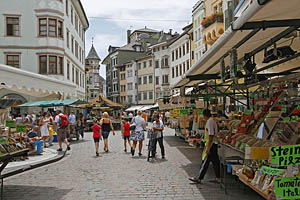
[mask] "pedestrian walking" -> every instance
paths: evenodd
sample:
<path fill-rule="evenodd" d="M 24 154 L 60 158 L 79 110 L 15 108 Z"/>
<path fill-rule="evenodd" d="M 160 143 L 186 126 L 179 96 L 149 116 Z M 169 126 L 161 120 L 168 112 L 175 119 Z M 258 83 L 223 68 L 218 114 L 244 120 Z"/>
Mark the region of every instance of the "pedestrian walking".
<path fill-rule="evenodd" d="M 157 139 L 154 139 L 152 157 L 154 158 L 156 153 L 156 149 L 157 143 L 158 141 L 161 151 L 162 160 L 163 159 L 165 159 L 165 153 L 163 141 L 163 135 L 164 125 L 162 121 L 161 119 L 160 121 L 160 117 L 159 115 L 155 115 L 154 118 L 155 121 L 153 122 L 152 127 L 153 131 L 155 132 L 156 138 Z"/>
<path fill-rule="evenodd" d="M 101 139 L 101 128 L 98 124 L 98 121 L 96 120 L 94 120 L 94 124 L 91 128 L 93 131 L 93 137 L 95 145 L 96 153 L 97 158 L 99 155 L 100 157 L 99 150 L 99 142 Z"/>
<path fill-rule="evenodd" d="M 137 111 L 137 116 L 133 118 L 133 122 L 135 123 L 135 128 L 132 132 L 130 138 L 133 142 L 132 146 L 131 151 L 132 156 L 134 156 L 137 143 L 138 141 L 139 143 L 139 156 L 142 156 L 142 149 L 144 137 L 144 130 L 146 127 L 146 122 L 142 116 L 142 111 Z"/>
<path fill-rule="evenodd" d="M 220 183 L 220 162 L 218 154 L 218 146 L 217 141 L 218 129 L 217 124 L 213 118 L 211 118 L 211 113 L 209 109 L 204 109 L 203 112 L 204 119 L 207 120 L 205 130 L 205 138 L 204 138 L 206 142 L 205 147 L 203 151 L 202 158 L 202 162 L 198 176 L 188 179 L 190 180 L 197 183 L 201 183 L 206 173 L 209 166 L 210 162 L 212 162 L 216 177 L 216 180 L 212 181 L 215 182 Z"/>
<path fill-rule="evenodd" d="M 79 133 L 81 136 L 83 140 L 84 137 L 84 133 L 85 123 L 85 119 L 83 114 L 81 113 L 80 113 L 76 123 L 76 127 L 77 127 L 76 129 Z"/>
<path fill-rule="evenodd" d="M 108 146 L 108 139 L 110 131 L 114 132 L 113 133 L 113 135 L 115 135 L 114 128 L 107 112 L 104 112 L 101 121 L 100 119 L 100 124 L 101 128 L 102 136 L 104 143 L 104 151 L 107 152 L 109 151 Z"/>
<path fill-rule="evenodd" d="M 41 136 L 43 140 L 44 148 L 47 148 L 46 141 L 46 140 L 49 136 L 48 123 L 50 123 L 50 116 L 49 114 L 45 112 L 40 119 L 39 124 L 40 126 L 40 130 Z"/>
<path fill-rule="evenodd" d="M 133 118 L 133 114 L 131 112 L 128 114 L 129 122 L 131 123 Z"/>
<path fill-rule="evenodd" d="M 55 126 L 57 130 L 57 134 L 59 149 L 58 147 L 57 151 L 62 151 L 62 141 L 64 141 L 67 146 L 67 150 L 70 150 L 71 148 L 66 136 L 67 134 L 68 127 L 69 123 L 68 119 L 66 115 L 62 114 L 60 110 L 57 110 L 57 114 L 55 118 Z"/>
<path fill-rule="evenodd" d="M 127 141 L 129 145 L 129 147 L 131 147 L 130 136 L 130 123 L 128 122 L 128 118 L 124 118 L 124 121 L 122 134 L 124 142 L 124 152 L 127 152 Z"/>

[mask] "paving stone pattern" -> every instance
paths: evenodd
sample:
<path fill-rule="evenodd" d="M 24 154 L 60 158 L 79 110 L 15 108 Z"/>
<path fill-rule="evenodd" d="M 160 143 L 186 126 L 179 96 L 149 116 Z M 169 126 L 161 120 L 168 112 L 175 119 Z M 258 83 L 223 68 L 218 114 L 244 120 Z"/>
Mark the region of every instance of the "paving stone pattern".
<path fill-rule="evenodd" d="M 71 150 L 63 160 L 4 180 L 4 200 L 84 200 L 107 199 L 128 199 L 132 200 L 137 199 L 192 199 L 207 200 L 220 199 L 224 200 L 239 199 L 261 199 L 258 195 L 247 188 L 243 188 L 233 187 L 229 188 L 229 194 L 225 195 L 219 185 L 207 181 L 214 178 L 212 167 L 210 168 L 206 177 L 201 185 L 189 183 L 188 177 L 195 175 L 199 171 L 201 153 L 200 150 L 190 147 L 182 140 L 174 136 L 174 131 L 167 128 L 165 132 L 165 147 L 167 160 L 161 160 L 158 152 L 158 159 L 152 162 L 146 162 L 146 143 L 144 143 L 143 156 L 137 156 L 132 158 L 130 154 L 123 151 L 123 142 L 119 132 L 114 136 L 110 135 L 110 153 L 103 153 L 103 143 L 100 147 L 101 151 L 101 157 L 95 157 L 94 145 L 91 133 L 85 133 L 85 140 L 76 141 L 72 142 Z M 242 186 L 237 181 L 230 186 Z"/>

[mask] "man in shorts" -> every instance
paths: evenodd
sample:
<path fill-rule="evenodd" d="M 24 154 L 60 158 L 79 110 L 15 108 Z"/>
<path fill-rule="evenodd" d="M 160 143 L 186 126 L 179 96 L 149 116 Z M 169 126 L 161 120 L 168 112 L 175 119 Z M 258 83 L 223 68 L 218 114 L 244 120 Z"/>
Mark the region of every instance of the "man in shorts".
<path fill-rule="evenodd" d="M 67 122 L 67 126 L 65 123 L 64 125 L 64 120 L 68 120 L 67 116 L 63 115 L 60 110 L 57 110 L 56 113 L 57 114 L 55 118 L 55 126 L 57 129 L 57 138 L 59 147 L 60 148 L 56 150 L 58 151 L 62 151 L 62 141 L 64 141 L 67 146 L 67 150 L 70 150 L 70 144 L 69 144 L 66 136 L 67 134 L 68 126 L 69 122 Z"/>

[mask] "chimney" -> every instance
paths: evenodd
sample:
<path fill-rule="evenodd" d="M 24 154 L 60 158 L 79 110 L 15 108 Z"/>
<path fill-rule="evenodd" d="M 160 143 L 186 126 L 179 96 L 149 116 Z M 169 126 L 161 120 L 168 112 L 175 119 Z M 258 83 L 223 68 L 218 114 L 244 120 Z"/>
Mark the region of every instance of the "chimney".
<path fill-rule="evenodd" d="M 130 42 L 130 40 L 131 30 L 127 30 L 127 44 L 131 43 Z"/>
<path fill-rule="evenodd" d="M 172 29 L 169 29 L 169 34 L 172 35 Z"/>

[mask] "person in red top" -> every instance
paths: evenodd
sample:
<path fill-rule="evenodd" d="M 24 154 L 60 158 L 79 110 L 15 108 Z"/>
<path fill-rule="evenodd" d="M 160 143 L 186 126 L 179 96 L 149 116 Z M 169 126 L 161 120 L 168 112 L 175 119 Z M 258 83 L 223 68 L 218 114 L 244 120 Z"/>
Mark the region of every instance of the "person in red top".
<path fill-rule="evenodd" d="M 98 126 L 98 121 L 96 120 L 94 120 L 94 124 L 91 128 L 93 131 L 93 137 L 95 145 L 96 151 L 96 156 L 99 156 L 99 140 L 101 140 L 101 128 L 99 124 Z"/>
<path fill-rule="evenodd" d="M 124 118 L 123 131 L 124 147 L 124 152 L 128 152 L 127 151 L 126 139 L 128 141 L 129 147 L 131 147 L 131 143 L 129 139 L 130 137 L 130 123 L 128 122 L 128 118 Z"/>

